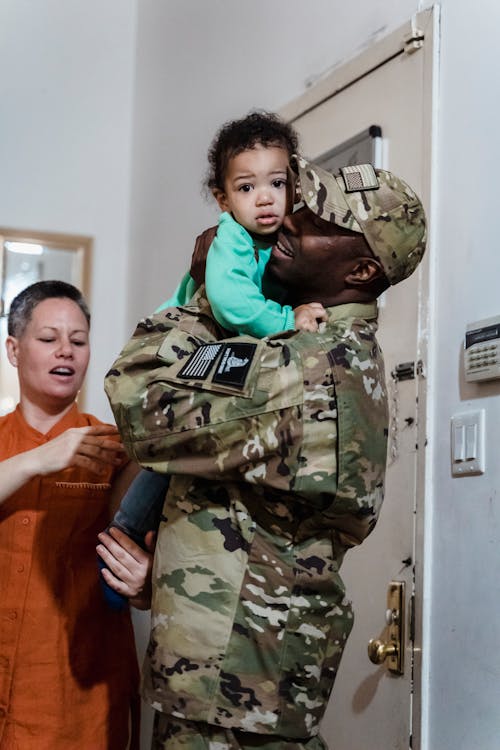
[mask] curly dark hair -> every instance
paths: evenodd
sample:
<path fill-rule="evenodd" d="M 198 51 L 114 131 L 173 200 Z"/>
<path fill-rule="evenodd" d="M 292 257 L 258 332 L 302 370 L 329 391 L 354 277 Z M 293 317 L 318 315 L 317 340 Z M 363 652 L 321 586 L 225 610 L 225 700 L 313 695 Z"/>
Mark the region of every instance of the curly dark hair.
<path fill-rule="evenodd" d="M 229 121 L 222 125 L 214 137 L 208 152 L 209 169 L 205 184 L 209 190 L 219 189 L 223 191 L 228 164 L 230 159 L 242 152 L 260 145 L 267 147 L 283 147 L 290 156 L 298 151 L 298 136 L 292 126 L 280 119 L 278 115 L 261 110 L 254 110 L 241 119 Z"/>

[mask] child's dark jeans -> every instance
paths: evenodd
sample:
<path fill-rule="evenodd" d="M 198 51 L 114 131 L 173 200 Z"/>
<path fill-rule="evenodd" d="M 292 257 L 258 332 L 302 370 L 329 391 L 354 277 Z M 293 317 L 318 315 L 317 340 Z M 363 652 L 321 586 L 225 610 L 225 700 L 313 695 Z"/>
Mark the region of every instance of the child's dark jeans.
<path fill-rule="evenodd" d="M 124 496 L 119 507 L 109 527 L 117 527 L 141 547 L 145 549 L 144 539 L 147 532 L 157 530 L 160 522 L 163 505 L 169 482 L 168 475 L 142 470 L 134 479 Z M 101 574 L 100 579 L 106 601 L 113 609 L 122 610 L 127 604 L 127 598 L 112 589 L 105 581 Z M 99 557 L 99 565 L 101 569 L 107 566 Z"/>

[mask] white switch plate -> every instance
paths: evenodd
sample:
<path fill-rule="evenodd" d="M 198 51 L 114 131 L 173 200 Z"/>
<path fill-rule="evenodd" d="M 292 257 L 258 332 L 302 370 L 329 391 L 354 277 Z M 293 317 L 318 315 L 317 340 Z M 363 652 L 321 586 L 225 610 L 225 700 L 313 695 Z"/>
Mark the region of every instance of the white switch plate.
<path fill-rule="evenodd" d="M 479 475 L 485 473 L 485 409 L 475 411 L 465 412 L 453 416 L 451 420 L 451 468 L 453 476 L 462 476 Z"/>

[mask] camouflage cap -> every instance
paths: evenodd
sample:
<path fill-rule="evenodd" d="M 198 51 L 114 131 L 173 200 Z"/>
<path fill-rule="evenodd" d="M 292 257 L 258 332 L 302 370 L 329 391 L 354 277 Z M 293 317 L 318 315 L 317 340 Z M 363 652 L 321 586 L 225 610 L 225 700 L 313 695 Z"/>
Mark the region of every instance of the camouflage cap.
<path fill-rule="evenodd" d="M 299 176 L 302 199 L 310 210 L 327 221 L 363 234 L 375 257 L 379 260 L 390 283 L 395 284 L 405 279 L 414 271 L 424 254 L 426 243 L 426 220 L 422 203 L 414 192 L 404 181 L 388 171 L 376 169 L 370 164 L 348 166 L 340 169 L 339 176 L 331 173 L 295 154 L 292 158 L 292 166 Z"/>

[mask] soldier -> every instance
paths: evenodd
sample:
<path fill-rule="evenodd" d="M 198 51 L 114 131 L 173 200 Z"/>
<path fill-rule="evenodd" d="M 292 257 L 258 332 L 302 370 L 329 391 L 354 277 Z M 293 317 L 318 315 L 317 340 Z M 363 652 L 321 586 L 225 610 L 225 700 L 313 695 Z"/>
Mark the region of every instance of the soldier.
<path fill-rule="evenodd" d="M 259 340 L 244 336 L 224 340 L 201 289 L 186 308 L 171 308 L 142 321 L 107 377 L 106 387 L 125 445 L 132 456 L 147 469 L 173 474 L 160 525 L 153 576 L 152 631 L 144 669 L 144 697 L 155 710 L 153 750 L 193 750 L 216 742 L 220 748 L 325 748 L 318 730 L 354 618 L 339 571 L 346 550 L 362 542 L 375 526 L 383 498 L 388 418 L 382 356 L 376 340 L 377 298 L 383 290 L 412 274 L 425 250 L 425 218 L 422 204 L 407 184 L 390 173 L 365 165 L 344 168 L 336 177 L 299 157 L 295 161 L 305 205 L 285 220 L 268 264 L 268 275 L 287 290 L 287 301 L 295 305 L 319 299 L 328 313 L 318 332 L 296 331 Z"/>

